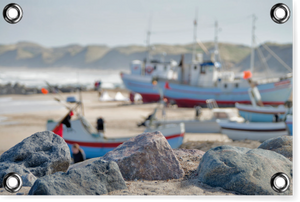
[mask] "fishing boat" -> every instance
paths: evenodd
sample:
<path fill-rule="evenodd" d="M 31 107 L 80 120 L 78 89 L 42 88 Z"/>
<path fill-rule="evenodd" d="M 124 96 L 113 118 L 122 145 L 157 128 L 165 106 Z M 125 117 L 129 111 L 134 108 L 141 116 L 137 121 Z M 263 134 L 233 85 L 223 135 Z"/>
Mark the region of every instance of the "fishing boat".
<path fill-rule="evenodd" d="M 290 114 L 288 114 L 286 118 L 286 121 L 285 121 L 289 131 L 289 133 L 292 137 L 293 133 L 293 116 Z"/>
<path fill-rule="evenodd" d="M 260 93 L 257 87 L 250 80 L 250 84 L 251 88 L 248 89 L 248 92 L 251 102 L 252 105 L 248 105 L 237 103 L 235 103 L 235 106 L 239 111 L 240 116 L 244 118 L 246 120 L 252 122 L 270 122 L 282 120 L 283 118 L 289 110 L 285 107 L 282 105 L 277 106 L 279 107 L 275 107 L 267 105 L 265 106 L 262 102 Z"/>
<path fill-rule="evenodd" d="M 78 144 L 83 149 L 86 155 L 86 158 L 90 158 L 99 157 L 104 155 L 132 137 L 116 138 L 107 138 L 103 136 L 103 133 L 98 133 L 91 124 L 90 125 L 84 117 L 80 116 L 74 120 L 70 121 L 71 125 L 71 129 L 66 127 L 64 124 L 63 129 L 63 137 L 65 141 L 68 145 L 71 152 L 72 144 Z M 165 137 L 169 143 L 172 148 L 178 148 L 182 144 L 184 135 L 185 133 L 183 124 L 172 124 L 174 125 L 169 124 L 169 125 L 162 126 L 157 128 L 150 129 L 146 129 L 145 132 L 160 131 Z M 51 120 L 49 120 L 47 124 L 47 130 L 51 131 L 55 128 L 58 123 Z"/>
<path fill-rule="evenodd" d="M 220 133 L 221 129 L 218 123 L 217 124 L 217 120 L 229 120 L 233 121 L 242 122 L 244 121 L 244 119 L 235 115 L 235 112 L 233 108 L 219 108 L 215 101 L 216 100 L 210 99 L 206 101 L 208 108 L 210 108 L 211 116 L 209 116 L 209 118 L 201 116 L 201 108 L 197 107 L 196 109 L 195 107 L 196 115 L 194 119 L 190 119 L 168 120 L 156 120 L 152 121 L 152 124 L 158 126 L 168 124 L 173 124 L 184 123 L 185 127 L 185 132 L 190 133 Z"/>
<path fill-rule="evenodd" d="M 285 122 L 272 122 L 268 123 L 252 122 L 248 122 L 240 123 L 228 121 L 218 120 L 217 121 L 221 128 L 221 132 L 222 134 L 226 134 L 230 139 L 235 140 L 246 140 L 244 139 L 261 141 L 262 142 L 268 139 L 286 135 L 289 135 Z"/>
<path fill-rule="evenodd" d="M 194 50 L 192 62 L 185 64 L 183 56 L 178 66 L 169 65 L 159 62 L 152 63 L 151 60 L 141 61 L 134 61 L 131 65 L 131 73 L 121 73 L 122 80 L 125 86 L 132 94 L 137 93 L 141 95 L 144 102 L 155 102 L 159 101 L 159 91 L 152 83 L 153 79 L 157 80 L 159 86 L 163 88 L 166 82 L 169 84 L 167 89 L 165 89 L 164 96 L 168 99 L 170 103 L 175 103 L 179 107 L 186 107 L 205 106 L 206 99 L 214 99 L 219 106 L 234 106 L 236 102 L 243 104 L 251 104 L 249 95 L 248 94 L 249 84 L 247 80 L 249 75 L 249 71 L 246 72 L 236 73 L 222 69 L 222 65 L 218 60 L 218 44 L 216 39 L 215 44 L 214 59 L 210 61 L 203 61 L 203 54 L 196 54 Z M 292 91 L 292 74 L 290 73 L 279 77 L 269 78 L 269 74 L 264 78 L 252 78 L 261 94 L 261 100 L 264 105 L 280 105 L 285 103 L 288 99 Z M 265 45 L 263 45 L 267 51 L 278 60 L 278 56 Z M 254 72 L 254 59 L 251 58 L 250 72 Z M 251 56 L 254 58 L 254 31 L 253 34 L 253 42 Z M 293 71 L 280 59 L 280 63 L 284 65 L 288 70 Z M 196 40 L 196 33 L 194 45 L 200 42 Z M 195 34 L 197 29 L 195 23 Z M 210 53 L 206 50 L 207 55 Z M 216 25 L 216 30 L 219 28 Z"/>
<path fill-rule="evenodd" d="M 117 138 L 113 138 L 105 137 L 101 130 L 97 131 L 81 114 L 84 113 L 78 113 L 76 118 L 72 119 L 73 111 L 77 109 L 80 105 L 83 112 L 82 101 L 77 102 L 75 107 L 65 106 L 70 110 L 60 121 L 56 122 L 52 120 L 48 120 L 46 128 L 50 131 L 52 131 L 63 138 L 68 145 L 72 152 L 72 144 L 78 144 L 83 149 L 87 158 L 92 158 L 102 156 L 104 155 L 132 137 Z M 165 137 L 169 143 L 172 148 L 178 148 L 182 144 L 185 132 L 184 125 L 182 122 L 177 124 L 167 124 L 163 126 L 155 127 L 148 127 L 144 132 L 149 132 L 160 131 Z"/>
<path fill-rule="evenodd" d="M 287 107 L 286 109 L 283 105 L 279 105 L 278 107 L 269 106 L 259 107 L 260 106 L 245 105 L 237 103 L 235 105 L 236 107 L 239 111 L 240 116 L 241 116 L 245 119 L 251 122 L 272 122 L 276 119 L 282 119 L 286 113 L 287 111 Z"/>
<path fill-rule="evenodd" d="M 275 121 L 276 122 L 283 119 L 286 115 L 287 113 L 291 113 L 291 106 L 291 102 L 287 102 L 290 106 L 286 107 L 284 105 L 280 105 L 277 107 L 270 106 L 268 105 L 264 105 L 261 100 L 261 96 L 259 91 L 257 87 L 251 84 L 251 88 L 249 88 L 248 93 L 251 100 L 252 105 L 246 105 L 244 104 L 236 103 L 235 106 L 238 110 L 241 117 L 242 117 L 246 120 L 252 122 L 271 122 Z"/>

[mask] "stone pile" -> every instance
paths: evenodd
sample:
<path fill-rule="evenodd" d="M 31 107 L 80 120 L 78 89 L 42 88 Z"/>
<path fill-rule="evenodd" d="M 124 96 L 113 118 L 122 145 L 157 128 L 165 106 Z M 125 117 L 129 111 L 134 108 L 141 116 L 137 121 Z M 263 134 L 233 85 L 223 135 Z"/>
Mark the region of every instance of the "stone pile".
<path fill-rule="evenodd" d="M 186 183 L 190 180 L 199 182 L 203 185 L 218 188 L 238 194 L 247 195 L 291 195 L 293 191 L 293 165 L 292 161 L 293 155 L 293 138 L 285 136 L 271 139 L 264 142 L 257 148 L 253 149 L 226 145 L 214 147 L 206 152 L 195 149 L 172 149 L 165 138 L 159 131 L 141 134 L 128 140 L 102 157 L 90 159 L 76 164 L 70 165 L 71 160 L 69 147 L 61 137 L 49 131 L 44 131 L 33 134 L 4 153 L 0 156 L 0 182 L 7 173 L 15 172 L 19 174 L 23 181 L 23 186 L 31 187 L 28 195 L 95 195 L 108 194 L 113 191 L 122 190 L 128 191 L 125 180 L 134 182 L 147 180 L 156 182 L 161 181 L 178 180 Z M 284 193 L 279 193 L 273 190 L 270 184 L 271 177 L 278 172 L 284 172 L 290 180 L 290 187 Z"/>

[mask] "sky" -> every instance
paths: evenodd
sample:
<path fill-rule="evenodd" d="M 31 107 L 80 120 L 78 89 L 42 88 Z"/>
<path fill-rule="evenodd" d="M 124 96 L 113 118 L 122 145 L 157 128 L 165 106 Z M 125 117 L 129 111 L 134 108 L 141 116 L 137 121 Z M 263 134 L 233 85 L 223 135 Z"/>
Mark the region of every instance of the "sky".
<path fill-rule="evenodd" d="M 28 41 L 37 43 L 47 47 L 54 47 L 63 46 L 71 44 L 88 45 L 106 45 L 110 47 L 132 45 L 146 45 L 146 33 L 150 25 L 151 35 L 150 42 L 153 44 L 185 44 L 193 42 L 193 24 L 197 10 L 197 18 L 198 24 L 197 33 L 197 37 L 201 42 L 214 41 L 214 24 L 217 19 L 220 28 L 218 36 L 220 41 L 238 44 L 251 45 L 252 14 L 256 15 L 257 19 L 256 24 L 256 35 L 259 42 L 293 43 L 293 4 L 292 0 L 281 0 L 280 2 L 284 3 L 291 9 L 291 16 L 288 22 L 284 24 L 277 24 L 270 19 L 270 10 L 279 0 L 157 0 L 46 0 L 41 1 L 35 0 L 14 1 L 22 7 L 24 14 L 22 20 L 16 24 L 8 24 L 1 16 L 0 23 L 0 44 L 11 44 L 23 41 Z M 0 9 L 12 1 L 6 0 L 1 0 L 0 5 Z"/>

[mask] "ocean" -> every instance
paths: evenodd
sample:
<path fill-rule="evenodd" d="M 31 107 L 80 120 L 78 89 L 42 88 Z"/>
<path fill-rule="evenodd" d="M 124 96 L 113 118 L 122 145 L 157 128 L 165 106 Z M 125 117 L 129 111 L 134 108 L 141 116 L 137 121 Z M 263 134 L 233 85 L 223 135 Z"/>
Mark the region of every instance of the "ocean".
<path fill-rule="evenodd" d="M 82 85 L 88 88 L 93 88 L 95 81 L 102 81 L 102 88 L 107 88 L 112 89 L 117 87 L 122 88 L 124 87 L 120 76 L 120 71 L 125 72 L 130 70 L 105 70 L 83 69 L 57 68 L 38 69 L 22 68 L 0 68 L 0 84 L 4 84 L 11 83 L 13 84 L 18 83 L 30 87 L 35 87 L 39 88 L 46 87 L 46 81 L 52 85 L 58 85 L 59 87 L 66 86 L 78 86 L 78 84 Z"/>

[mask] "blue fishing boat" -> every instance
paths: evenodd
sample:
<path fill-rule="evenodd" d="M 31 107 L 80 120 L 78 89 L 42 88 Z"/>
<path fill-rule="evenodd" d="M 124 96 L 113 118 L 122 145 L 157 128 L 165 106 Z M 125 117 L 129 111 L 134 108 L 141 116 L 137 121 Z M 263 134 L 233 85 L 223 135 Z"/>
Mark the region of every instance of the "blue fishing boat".
<path fill-rule="evenodd" d="M 261 100 L 261 95 L 258 89 L 255 85 L 255 84 L 251 83 L 251 88 L 249 88 L 248 93 L 251 101 L 251 105 L 247 105 L 238 103 L 235 104 L 235 106 L 238 110 L 241 117 L 243 117 L 246 121 L 255 122 L 276 122 L 284 120 L 287 114 L 290 114 L 292 110 L 291 107 L 292 102 L 287 102 L 289 106 L 285 107 L 284 105 L 280 105 L 276 107 L 271 106 L 267 105 L 264 105 Z"/>
<path fill-rule="evenodd" d="M 283 119 L 288 110 L 288 109 L 283 106 L 284 105 L 279 105 L 278 107 L 266 106 L 261 107 L 261 106 L 244 105 L 237 103 L 235 105 L 236 107 L 239 111 L 240 116 L 247 120 L 251 122 L 272 122 L 277 120 L 278 121 Z"/>
<path fill-rule="evenodd" d="M 250 77 L 256 84 L 261 94 L 261 100 L 264 105 L 282 105 L 288 100 L 291 94 L 293 81 L 291 73 L 271 78 L 267 75 L 263 78 L 251 78 L 254 67 L 254 60 L 251 60 L 250 71 L 236 73 L 232 71 L 226 71 L 222 66 L 218 59 L 219 53 L 217 40 L 215 42 L 215 47 L 214 56 L 206 50 L 206 55 L 211 54 L 211 61 L 203 61 L 203 54 L 197 54 L 193 50 L 193 58 L 189 63 L 185 64 L 183 56 L 178 66 L 175 62 L 166 63 L 157 61 L 145 60 L 144 62 L 136 60 L 131 63 L 131 73 L 121 73 L 121 77 L 125 86 L 132 94 L 137 93 L 141 95 L 144 102 L 156 102 L 160 99 L 158 88 L 152 84 L 153 79 L 157 81 L 158 85 L 162 88 L 168 83 L 167 88 L 164 89 L 164 95 L 170 103 L 177 104 L 178 107 L 185 107 L 206 106 L 206 99 L 214 99 L 219 106 L 234 106 L 236 102 L 243 104 L 251 104 L 250 98 L 248 94 L 249 85 L 248 81 Z M 265 45 L 263 45 L 267 51 L 278 60 L 278 56 Z M 280 59 L 280 63 L 284 65 L 290 72 L 293 70 Z M 194 48 L 198 42 L 195 35 Z M 253 55 L 254 46 L 253 44 L 251 54 Z M 253 31 L 253 41 L 255 35 Z M 197 29 L 195 28 L 195 33 Z"/>

